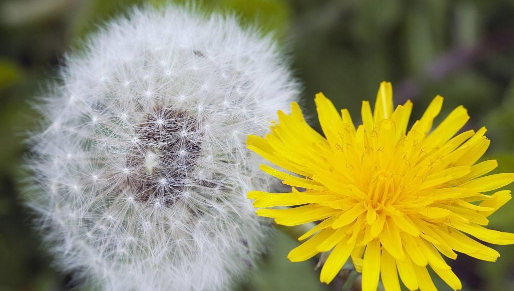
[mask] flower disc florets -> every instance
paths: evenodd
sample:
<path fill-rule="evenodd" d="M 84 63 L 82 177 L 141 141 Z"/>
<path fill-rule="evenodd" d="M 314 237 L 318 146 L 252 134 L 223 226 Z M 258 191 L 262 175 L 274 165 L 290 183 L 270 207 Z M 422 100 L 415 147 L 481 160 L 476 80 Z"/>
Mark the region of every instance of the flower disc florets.
<path fill-rule="evenodd" d="M 428 266 L 451 287 L 456 290 L 461 289 L 461 283 L 440 254 L 452 259 L 457 259 L 457 251 L 485 261 L 495 261 L 499 256 L 498 252 L 469 237 L 470 235 L 482 241 L 500 245 L 514 243 L 514 235 L 487 229 L 488 217 L 511 198 L 510 191 L 499 191 L 491 195 L 485 193 L 502 187 L 514 181 L 514 174 L 507 173 L 484 176 L 498 166 L 495 160 L 476 163 L 485 152 L 491 142 L 484 136 L 485 128 L 458 133 L 469 119 L 467 111 L 461 106 L 452 111 L 441 124 L 432 130 L 432 122 L 442 108 L 442 97 L 436 97 L 422 117 L 407 131 L 412 105 L 410 101 L 393 109 L 391 84 L 384 82 L 380 86 L 373 114 L 368 101 L 362 105 L 362 124 L 356 128 L 347 110 L 337 111 L 329 100 L 320 93 L 315 98 L 320 122 L 325 137 L 321 136 L 306 123 L 297 104 L 293 102 L 291 116 L 279 111 L 279 124 L 272 126 L 272 132 L 264 137 L 250 136 L 247 141 L 248 147 L 278 166 L 291 172 L 287 173 L 265 165 L 260 166 L 262 170 L 293 187 L 292 193 L 270 193 L 259 191 L 249 192 L 248 197 L 254 199 L 255 207 L 295 206 L 287 209 L 258 209 L 257 214 L 273 218 L 279 224 L 290 226 L 316 221 L 321 222 L 298 239 L 306 241 L 289 253 L 289 259 L 293 261 L 306 260 L 321 252 L 330 252 L 321 272 L 321 282 L 330 283 L 350 256 L 357 271 L 362 272 L 362 291 L 376 291 L 380 275 L 386 291 L 401 291 L 398 275 L 409 290 L 431 291 L 436 289 L 427 270 Z M 295 187 L 307 189 L 301 193 Z"/>
<path fill-rule="evenodd" d="M 270 179 L 257 170 L 258 158 L 246 149 L 244 142 L 249 133 L 266 131 L 267 123 L 274 118 L 276 111 L 287 107 L 297 93 L 296 86 L 269 37 L 260 38 L 255 31 L 241 29 L 234 18 L 214 14 L 206 18 L 181 8 L 169 7 L 160 12 L 152 9 L 136 10 L 129 17 L 116 20 L 91 37 L 83 53 L 69 57 L 62 73 L 62 81 L 53 86 L 53 90 L 38 107 L 45 121 L 45 131 L 33 135 L 31 143 L 34 154 L 28 161 L 33 176 L 27 202 L 39 215 L 38 225 L 59 260 L 60 268 L 72 270 L 103 290 L 225 290 L 236 277 L 251 267 L 256 257 L 264 248 L 262 242 L 268 229 L 256 215 L 245 194 L 250 188 L 271 188 Z"/>

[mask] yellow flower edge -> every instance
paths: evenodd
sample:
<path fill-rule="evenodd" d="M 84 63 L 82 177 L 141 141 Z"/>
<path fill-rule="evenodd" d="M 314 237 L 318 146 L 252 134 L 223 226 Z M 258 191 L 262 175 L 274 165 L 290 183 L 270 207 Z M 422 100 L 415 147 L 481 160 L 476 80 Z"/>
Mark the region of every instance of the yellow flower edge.
<path fill-rule="evenodd" d="M 510 191 L 494 191 L 514 181 L 514 173 L 487 174 L 498 166 L 495 160 L 477 162 L 491 143 L 485 136 L 486 128 L 458 133 L 469 119 L 466 108 L 458 106 L 432 131 L 433 121 L 442 108 L 443 97 L 435 97 L 422 117 L 407 131 L 412 105 L 410 101 L 393 109 L 392 84 L 387 82 L 381 82 L 373 112 L 368 101 L 363 101 L 361 113 L 363 124 L 355 127 L 348 110 L 344 109 L 339 113 L 330 100 L 321 93 L 316 95 L 315 102 L 324 137 L 307 124 L 297 103 L 291 103 L 291 114 L 278 111 L 278 121 L 264 138 L 252 135 L 247 138 L 247 147 L 276 166 L 260 165 L 263 171 L 292 187 L 291 193 L 248 192 L 248 198 L 252 199 L 258 215 L 273 218 L 278 225 L 293 226 L 320 220 L 317 225 L 299 238 L 303 243 L 289 253 L 288 258 L 294 262 L 306 260 L 322 252 L 330 252 L 321 272 L 320 281 L 329 284 L 349 258 L 362 276 L 362 291 L 377 291 L 380 276 L 386 291 L 401 291 L 400 279 L 409 290 L 437 291 L 428 271 L 428 266 L 454 290 L 461 290 L 462 284 L 443 257 L 456 259 L 459 252 L 481 260 L 494 261 L 500 256 L 498 252 L 474 239 L 493 244 L 505 245 L 514 243 L 514 234 L 487 229 L 488 217 L 511 199 Z"/>

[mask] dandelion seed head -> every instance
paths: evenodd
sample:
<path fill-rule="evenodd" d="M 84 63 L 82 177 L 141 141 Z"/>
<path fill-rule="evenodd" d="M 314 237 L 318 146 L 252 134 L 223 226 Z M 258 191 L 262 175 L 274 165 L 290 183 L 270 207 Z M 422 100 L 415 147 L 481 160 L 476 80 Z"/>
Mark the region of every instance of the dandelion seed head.
<path fill-rule="evenodd" d="M 27 162 L 32 175 L 26 202 L 38 213 L 37 225 L 64 271 L 70 271 L 103 290 L 226 290 L 231 283 L 242 275 L 264 249 L 263 242 L 268 229 L 256 215 L 245 194 L 250 188 L 271 189 L 273 182 L 258 170 L 259 158 L 246 149 L 243 136 L 252 133 L 265 133 L 277 110 L 285 110 L 297 94 L 297 86 L 270 37 L 261 37 L 252 29 L 242 30 L 233 17 L 220 15 L 200 16 L 188 9 L 171 6 L 158 11 L 151 8 L 136 9 L 128 17 L 114 20 L 89 39 L 84 53 L 69 56 L 61 73 L 61 81 L 55 84 L 38 107 L 48 127 L 32 135 L 30 140 L 34 154 Z"/>

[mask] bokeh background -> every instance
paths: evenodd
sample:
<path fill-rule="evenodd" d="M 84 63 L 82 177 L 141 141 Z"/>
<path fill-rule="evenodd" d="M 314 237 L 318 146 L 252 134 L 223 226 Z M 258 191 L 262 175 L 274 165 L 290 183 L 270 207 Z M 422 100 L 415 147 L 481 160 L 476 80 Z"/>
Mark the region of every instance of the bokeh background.
<path fill-rule="evenodd" d="M 290 51 L 292 68 L 303 86 L 302 104 L 307 111 L 314 113 L 313 95 L 321 90 L 339 107 L 358 114 L 361 100 L 373 100 L 381 80 L 392 81 L 397 104 L 411 98 L 415 104 L 414 116 L 418 118 L 433 96 L 439 94 L 445 97 L 444 114 L 462 103 L 469 109 L 471 117 L 468 127 L 476 129 L 483 125 L 487 126 L 492 144 L 487 156 L 499 160 L 499 171 L 514 171 L 514 0 L 429 0 L 204 0 L 201 9 L 210 10 L 235 11 L 243 24 L 257 24 L 264 32 L 272 32 L 281 46 Z M 66 53 L 72 49 L 79 49 L 87 33 L 96 30 L 101 23 L 135 5 L 150 2 L 154 5 L 162 5 L 171 0 L 0 0 L 0 290 L 69 290 L 77 287 L 72 274 L 61 274 L 55 271 L 38 238 L 30 229 L 31 217 L 20 204 L 20 190 L 17 181 L 27 148 L 23 141 L 26 131 L 37 126 L 38 116 L 29 105 L 45 88 L 45 82 L 54 79 Z M 236 289 L 245 291 L 340 290 L 344 277 L 327 286 L 318 282 L 319 271 L 314 271 L 316 262 L 290 263 L 286 258 L 287 252 L 297 244 L 294 240 L 277 231 L 271 241 L 270 251 L 259 268 L 252 271 L 249 281 L 241 283 Z M 497 263 L 483 263 L 462 255 L 451 265 L 464 283 L 464 290 L 514 290 L 514 247 L 496 247 L 502 255 Z M 514 202 L 510 202 L 491 219 L 492 228 L 514 232 Z M 438 280 L 439 290 L 451 290 Z M 313 125 L 318 126 L 316 119 L 312 118 Z"/>

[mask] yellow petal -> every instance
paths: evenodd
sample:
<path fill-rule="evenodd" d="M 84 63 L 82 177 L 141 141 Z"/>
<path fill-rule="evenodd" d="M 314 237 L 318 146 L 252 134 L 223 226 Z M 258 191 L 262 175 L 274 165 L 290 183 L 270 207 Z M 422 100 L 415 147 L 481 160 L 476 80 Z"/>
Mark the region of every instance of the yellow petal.
<path fill-rule="evenodd" d="M 341 269 L 348 259 L 354 248 L 355 242 L 349 244 L 345 243 L 341 243 L 337 244 L 329 256 L 322 269 L 320 276 L 320 281 L 327 284 L 331 282 Z"/>
<path fill-rule="evenodd" d="M 366 209 L 364 207 L 362 203 L 359 203 L 349 210 L 340 215 L 335 221 L 332 226 L 333 228 L 337 228 L 342 227 L 351 223 L 355 221 L 361 214 L 365 212 Z"/>
<path fill-rule="evenodd" d="M 404 257 L 403 249 L 401 239 L 399 231 L 395 224 L 391 218 L 387 218 L 383 229 L 379 237 L 382 244 L 387 251 L 394 257 L 399 260 Z"/>
<path fill-rule="evenodd" d="M 434 228 L 433 230 L 437 232 L 454 250 L 464 253 L 470 256 L 481 260 L 495 262 L 500 255 L 497 251 L 491 248 L 481 244 L 458 231 L 449 229 L 445 230 Z"/>
<path fill-rule="evenodd" d="M 420 248 L 418 242 L 420 241 L 419 239 L 415 239 L 411 236 L 407 235 L 404 235 L 402 240 L 404 249 L 408 255 L 416 265 L 422 266 L 426 266 L 428 263 L 428 261 L 426 257 Z"/>
<path fill-rule="evenodd" d="M 420 235 L 420 231 L 419 230 L 411 221 L 408 216 L 400 215 L 392 215 L 393 220 L 400 229 L 405 232 L 411 235 L 416 237 Z"/>
<path fill-rule="evenodd" d="M 336 214 L 340 212 L 338 210 L 323 207 L 318 209 L 303 213 L 295 216 L 293 215 L 289 215 L 275 218 L 275 222 L 280 225 L 289 226 L 294 226 L 304 224 L 310 222 L 321 220 Z M 261 210 L 257 210 L 257 215 L 265 216 L 258 212 Z"/>
<path fill-rule="evenodd" d="M 493 208 L 476 205 L 460 199 L 456 199 L 454 202 L 455 206 L 459 206 L 468 210 L 479 212 L 483 213 L 488 212 L 493 210 Z"/>
<path fill-rule="evenodd" d="M 406 131 L 408 126 L 410 115 L 412 111 L 412 105 L 413 105 L 411 101 L 407 101 L 403 106 L 399 105 L 394 112 L 392 116 L 392 120 L 395 122 L 396 126 L 396 141 L 398 142 L 402 137 L 406 135 Z"/>
<path fill-rule="evenodd" d="M 398 269 L 398 272 L 402 281 L 407 288 L 412 291 L 418 289 L 418 282 L 416 274 L 414 269 L 414 265 L 410 259 L 406 256 L 405 259 L 396 261 Z"/>
<path fill-rule="evenodd" d="M 384 250 L 382 251 L 381 268 L 381 274 L 382 282 L 386 291 L 401 291 L 401 288 L 399 282 L 397 268 L 395 259 L 386 251 Z"/>
<path fill-rule="evenodd" d="M 366 223 L 367 221 L 368 225 L 372 225 L 376 220 L 377 218 L 377 214 L 375 210 L 371 207 L 369 207 L 366 216 Z"/>
<path fill-rule="evenodd" d="M 380 152 L 381 160 L 378 162 L 384 167 L 388 165 L 390 161 L 390 157 L 393 156 L 394 151 L 396 147 L 396 142 L 395 138 L 396 134 L 396 130 L 394 122 L 391 120 L 382 120 L 379 125 L 378 139 L 377 141 L 380 146 Z"/>
<path fill-rule="evenodd" d="M 485 207 L 489 207 L 493 210 L 484 213 L 484 215 L 489 216 L 505 204 L 512 198 L 511 193 L 511 191 L 507 190 L 502 190 L 504 191 L 499 191 L 492 195 L 491 194 L 491 199 L 482 202 L 478 205 Z"/>
<path fill-rule="evenodd" d="M 348 129 L 352 135 L 354 135 L 356 131 L 355 126 L 352 119 L 350 114 L 348 110 L 347 109 L 343 109 L 342 111 L 341 109 L 341 114 L 343 122 L 343 123 L 345 126 L 345 128 L 349 128 Z"/>
<path fill-rule="evenodd" d="M 344 126 L 340 116 L 337 110 L 334 106 L 332 102 L 323 95 L 323 93 L 317 93 L 315 99 L 319 121 L 325 136 L 332 146 L 336 144 L 341 144 L 341 140 L 339 132 L 343 130 Z"/>
<path fill-rule="evenodd" d="M 428 198 L 435 200 L 433 201 L 440 200 L 456 199 L 470 197 L 474 196 L 478 194 L 478 192 L 464 188 L 452 187 L 448 188 L 444 188 L 429 190 L 427 193 Z"/>
<path fill-rule="evenodd" d="M 481 158 L 488 148 L 490 144 L 490 140 L 483 136 L 481 136 L 474 142 L 472 137 L 461 149 L 463 150 L 463 154 L 453 163 L 456 165 L 468 165 L 468 166 L 472 165 Z M 481 132 L 479 130 L 475 136 Z"/>
<path fill-rule="evenodd" d="M 413 222 L 419 227 L 422 232 L 420 236 L 422 238 L 433 244 L 441 253 L 447 257 L 452 259 L 456 259 L 457 255 L 441 236 L 433 229 L 438 226 L 430 226 L 423 222 L 418 219 L 413 219 Z"/>
<path fill-rule="evenodd" d="M 437 275 L 444 281 L 454 290 L 461 290 L 462 288 L 462 284 L 458 277 L 455 275 L 451 269 L 439 269 L 431 265 L 432 268 Z"/>
<path fill-rule="evenodd" d="M 308 174 L 302 168 L 302 167 L 289 161 L 285 159 L 279 155 L 276 155 L 274 149 L 270 146 L 266 140 L 260 137 L 253 135 L 249 135 L 247 139 L 247 148 L 253 151 L 261 156 L 265 159 L 274 164 L 280 167 L 288 170 L 294 173 L 305 176 Z"/>
<path fill-rule="evenodd" d="M 378 218 L 371 226 L 371 235 L 372 237 L 376 237 L 379 235 L 383 228 L 384 224 L 386 220 L 386 216 L 385 211 L 380 211 L 378 214 Z"/>
<path fill-rule="evenodd" d="M 506 245 L 514 243 L 514 234 L 510 233 L 502 232 L 488 229 L 478 225 L 469 224 L 457 221 L 451 221 L 448 225 L 463 232 L 467 233 L 483 241 L 494 244 L 501 245 Z"/>
<path fill-rule="evenodd" d="M 431 103 L 423 115 L 419 122 L 414 125 L 409 133 L 409 136 L 413 132 L 417 132 L 425 136 L 430 130 L 432 126 L 434 118 L 439 114 L 442 107 L 443 102 L 443 98 L 440 96 L 436 96 Z"/>
<path fill-rule="evenodd" d="M 342 228 L 338 229 L 332 233 L 332 235 L 325 239 L 325 241 L 320 244 L 317 248 L 319 252 L 325 252 L 330 250 L 337 244 L 346 237 L 345 233 L 346 229 Z"/>
<path fill-rule="evenodd" d="M 380 243 L 378 239 L 375 239 L 368 244 L 365 252 L 364 257 L 362 275 L 362 291 L 376 291 L 378 286 L 380 271 L 380 264 L 381 256 Z"/>
<path fill-rule="evenodd" d="M 495 174 L 479 178 L 463 184 L 460 186 L 475 190 L 479 192 L 486 192 L 494 190 L 500 188 L 513 182 L 514 180 L 514 173 L 503 173 L 499 174 Z"/>
<path fill-rule="evenodd" d="M 322 243 L 326 239 L 335 231 L 331 229 L 325 229 L 300 245 L 289 252 L 288 259 L 293 262 L 297 262 L 304 261 L 311 258 L 320 252 L 317 249 L 318 245 Z"/>
<path fill-rule="evenodd" d="M 317 232 L 324 229 L 331 227 L 332 224 L 336 217 L 332 217 L 322 221 L 322 222 L 318 224 L 314 227 L 298 238 L 299 241 L 302 241 L 308 238 L 313 235 Z"/>
<path fill-rule="evenodd" d="M 370 105 L 368 101 L 363 101 L 362 103 L 362 107 L 361 112 L 363 125 L 367 132 L 371 133 L 373 130 L 374 122 L 372 114 Z"/>
<path fill-rule="evenodd" d="M 419 189 L 420 190 L 429 189 L 440 185 L 448 182 L 452 180 L 460 178 L 466 175 L 470 172 L 470 166 L 457 166 L 459 167 L 454 167 L 446 169 L 435 174 L 428 176 Z"/>
<path fill-rule="evenodd" d="M 439 205 L 447 209 L 452 212 L 447 219 L 447 221 L 454 221 L 458 220 L 460 221 L 464 221 L 468 223 L 474 223 L 482 225 L 488 225 L 489 221 L 484 214 L 477 211 L 462 207 L 456 203 L 455 205 Z"/>
<path fill-rule="evenodd" d="M 247 198 L 255 200 L 253 204 L 256 208 L 268 207 L 285 206 L 294 206 L 312 203 L 324 202 L 337 200 L 339 197 L 336 195 L 326 195 L 319 193 L 313 193 L 299 192 L 294 190 L 294 187 L 292 193 L 271 193 L 259 191 L 252 191 L 247 194 Z"/>
<path fill-rule="evenodd" d="M 439 148 L 430 155 L 426 157 L 422 163 L 423 167 L 427 167 L 431 168 L 434 173 L 446 169 L 451 163 L 453 166 L 457 166 L 452 163 L 466 153 L 466 149 L 459 148 L 463 143 L 475 134 L 474 130 L 469 130 L 458 135 L 454 137 Z M 438 161 L 438 163 L 433 163 L 433 161 Z"/>
<path fill-rule="evenodd" d="M 363 259 L 362 259 L 366 246 L 362 245 L 364 246 L 358 246 L 354 247 L 354 249 L 351 254 L 352 262 L 357 272 L 362 273 L 362 271 Z"/>
<path fill-rule="evenodd" d="M 289 130 L 293 129 L 294 131 L 292 132 L 294 140 L 299 140 L 303 141 L 308 140 L 317 143 L 326 143 L 326 139 L 322 136 L 307 123 L 304 118 L 300 107 L 296 101 L 291 104 L 291 115 L 289 116 L 285 114 L 281 111 L 278 112 L 279 122 L 281 118 L 287 120 L 286 125 Z"/>
<path fill-rule="evenodd" d="M 279 179 L 283 181 L 283 183 L 290 186 L 303 188 L 315 190 L 324 190 L 323 186 L 316 182 L 312 180 L 304 178 L 298 177 L 282 172 L 271 167 L 263 164 L 260 167 L 260 169 L 270 175 Z"/>
<path fill-rule="evenodd" d="M 490 172 L 495 169 L 498 165 L 497 161 L 495 160 L 488 160 L 472 166 L 470 169 L 470 173 L 455 181 L 453 181 L 454 184 L 459 185 L 465 182 L 482 176 Z"/>
<path fill-rule="evenodd" d="M 451 138 L 461 129 L 470 118 L 465 107 L 459 106 L 450 113 L 445 119 L 427 138 L 425 142 L 426 146 L 431 147 L 438 147 L 449 140 Z"/>
<path fill-rule="evenodd" d="M 420 291 L 437 291 L 437 289 L 434 284 L 426 267 L 422 267 L 414 265 L 413 264 L 413 268 L 415 272 L 418 282 Z"/>
<path fill-rule="evenodd" d="M 443 208 L 435 207 L 426 207 L 420 211 L 420 215 L 421 213 L 422 215 L 432 219 L 437 219 L 444 218 L 450 215 L 451 213 L 452 212 L 448 210 Z"/>
<path fill-rule="evenodd" d="M 377 123 L 382 120 L 390 118 L 393 112 L 393 99 L 392 101 L 393 93 L 392 86 L 390 82 L 382 82 L 378 91 L 374 111 L 374 122 Z"/>
<path fill-rule="evenodd" d="M 425 256 L 430 264 L 440 269 L 447 270 L 451 269 L 452 268 L 448 265 L 447 265 L 445 261 L 434 246 L 431 244 L 421 239 L 417 240 L 420 250 Z"/>
<path fill-rule="evenodd" d="M 300 206 L 295 208 L 281 209 L 258 209 L 256 212 L 258 216 L 274 218 L 277 224 L 289 226 L 304 224 L 305 223 L 320 220 L 331 216 L 337 214 L 340 210 L 315 205 L 311 204 L 312 205 L 308 205 Z"/>

